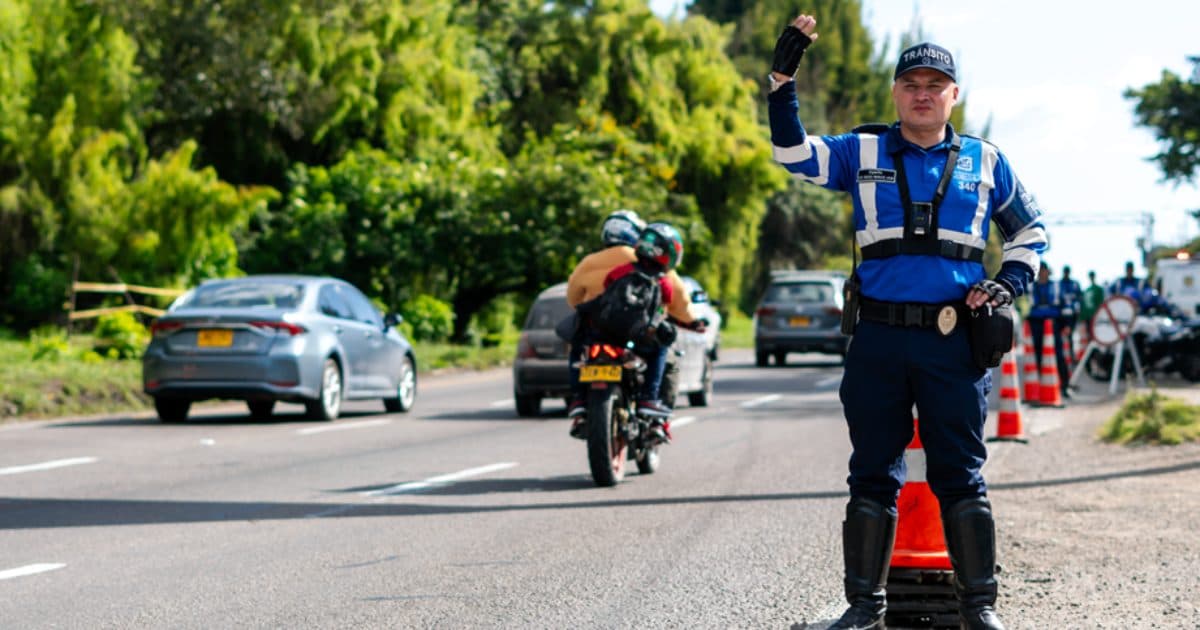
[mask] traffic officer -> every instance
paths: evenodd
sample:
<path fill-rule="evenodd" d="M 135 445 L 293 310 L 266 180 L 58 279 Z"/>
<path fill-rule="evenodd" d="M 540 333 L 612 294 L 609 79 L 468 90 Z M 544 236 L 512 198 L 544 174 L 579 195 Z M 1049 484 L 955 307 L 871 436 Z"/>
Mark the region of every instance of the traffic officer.
<path fill-rule="evenodd" d="M 987 455 L 983 435 L 990 376 L 976 354 L 986 354 L 989 364 L 1011 345 L 1012 321 L 992 316 L 1025 291 L 1047 243 L 1038 208 L 1016 177 L 1007 159 L 993 144 L 957 133 L 947 121 L 959 95 L 954 59 L 946 49 L 926 42 L 904 50 L 897 60 L 891 94 L 900 120 L 892 125 L 870 125 L 842 135 L 808 136 L 798 119 L 799 103 L 793 77 L 805 48 L 817 39 L 815 18 L 803 14 L 786 27 L 776 44 L 767 105 L 775 158 L 798 179 L 852 195 L 855 237 L 864 259 L 852 277 L 844 329 L 854 327 L 840 393 L 853 450 L 849 462 L 850 497 L 843 526 L 846 597 L 851 606 L 831 628 L 881 628 L 886 608 L 885 588 L 897 518 L 896 501 L 906 473 L 903 454 L 912 437 L 914 402 L 928 463 L 927 480 L 940 503 L 964 628 L 1002 628 L 994 610 L 998 586 L 994 577 L 994 522 L 981 469 Z M 993 279 L 986 278 L 982 261 L 991 221 L 1004 239 L 1001 268 Z M 1000 319 L 1009 328 L 984 326 Z"/>
<path fill-rule="evenodd" d="M 1055 339 L 1061 339 L 1064 322 L 1064 301 L 1061 289 L 1063 284 L 1051 280 L 1051 269 L 1044 261 L 1040 266 L 1037 278 L 1031 289 L 1031 305 L 1027 320 L 1030 324 L 1035 360 L 1038 364 L 1040 374 L 1046 320 L 1052 322 L 1052 329 Z M 1056 368 L 1059 374 L 1060 389 L 1065 397 L 1069 397 L 1067 390 L 1069 377 L 1062 343 L 1055 343 Z"/>
<path fill-rule="evenodd" d="M 1124 268 L 1125 272 L 1123 277 L 1120 278 L 1111 285 L 1109 291 L 1110 295 L 1125 295 L 1139 301 L 1139 296 L 1144 286 L 1143 281 L 1135 276 L 1134 269 L 1135 269 L 1133 261 L 1127 261 Z"/>
<path fill-rule="evenodd" d="M 1082 289 L 1079 283 L 1071 277 L 1071 269 L 1069 265 L 1063 265 L 1062 276 L 1058 283 L 1058 289 L 1061 305 L 1058 321 L 1058 331 L 1056 339 L 1062 341 L 1056 345 L 1056 350 L 1061 348 L 1061 353 L 1067 359 L 1073 360 L 1075 356 L 1074 336 L 1081 308 Z M 1065 374 L 1062 368 L 1067 367 L 1069 362 L 1065 361 L 1060 366 L 1060 383 L 1064 396 L 1069 396 L 1067 390 L 1069 378 L 1069 369 Z"/>

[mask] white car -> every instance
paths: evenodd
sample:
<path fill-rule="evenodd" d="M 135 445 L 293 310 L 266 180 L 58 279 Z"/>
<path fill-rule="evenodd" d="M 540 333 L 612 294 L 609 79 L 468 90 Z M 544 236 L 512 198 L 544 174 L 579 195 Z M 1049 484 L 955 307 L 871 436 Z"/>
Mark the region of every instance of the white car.
<path fill-rule="evenodd" d="M 682 281 L 688 289 L 693 306 L 692 310 L 697 316 L 708 320 L 707 330 L 703 333 L 706 348 L 710 358 L 714 361 L 718 359 L 718 355 L 720 343 L 720 330 L 722 322 L 722 317 L 715 307 L 717 304 L 713 302 L 698 281 L 689 276 L 681 276 Z M 681 333 L 695 334 L 682 328 Z"/>

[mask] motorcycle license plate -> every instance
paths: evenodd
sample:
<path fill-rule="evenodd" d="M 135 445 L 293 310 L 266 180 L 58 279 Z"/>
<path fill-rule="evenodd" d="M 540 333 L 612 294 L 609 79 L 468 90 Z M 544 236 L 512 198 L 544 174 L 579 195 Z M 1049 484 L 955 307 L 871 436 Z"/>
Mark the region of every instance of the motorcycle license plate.
<path fill-rule="evenodd" d="M 619 382 L 621 379 L 621 366 L 615 365 L 589 365 L 581 367 L 580 378 L 580 382 Z"/>
<path fill-rule="evenodd" d="M 197 342 L 197 346 L 202 347 L 228 347 L 232 345 L 233 337 L 233 330 L 210 329 L 198 330 Z"/>

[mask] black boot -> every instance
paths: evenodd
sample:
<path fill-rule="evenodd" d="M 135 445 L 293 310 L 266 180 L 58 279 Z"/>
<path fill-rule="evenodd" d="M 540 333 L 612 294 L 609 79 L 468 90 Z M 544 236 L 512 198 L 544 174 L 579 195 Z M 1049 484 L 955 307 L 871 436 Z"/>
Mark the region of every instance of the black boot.
<path fill-rule="evenodd" d="M 956 594 L 959 602 L 961 628 L 967 630 L 1004 630 L 994 609 L 998 587 L 994 576 L 995 558 L 995 529 L 990 503 L 986 497 L 977 497 L 958 501 L 942 511 L 942 516 L 949 555 L 955 570 Z"/>
<path fill-rule="evenodd" d="M 843 523 L 843 546 L 845 566 L 845 591 L 850 608 L 827 630 L 883 630 L 886 607 L 886 582 L 896 530 L 897 514 L 894 508 L 888 508 L 872 500 L 858 497 L 851 499 L 846 508 L 846 519 Z"/>

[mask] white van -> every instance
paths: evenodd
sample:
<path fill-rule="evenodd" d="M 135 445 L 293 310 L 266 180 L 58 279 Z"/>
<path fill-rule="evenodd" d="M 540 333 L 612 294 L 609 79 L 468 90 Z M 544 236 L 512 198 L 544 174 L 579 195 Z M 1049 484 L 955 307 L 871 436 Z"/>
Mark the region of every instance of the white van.
<path fill-rule="evenodd" d="M 1187 317 L 1200 317 L 1200 259 L 1163 259 L 1156 262 L 1156 276 L 1159 283 L 1161 296 L 1169 303 L 1178 307 Z"/>

